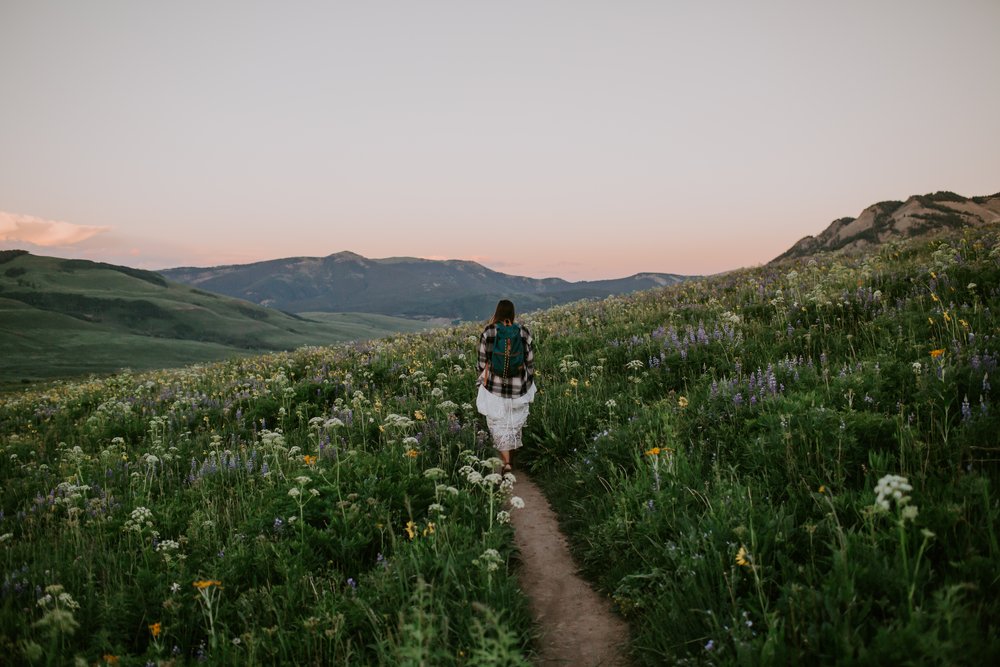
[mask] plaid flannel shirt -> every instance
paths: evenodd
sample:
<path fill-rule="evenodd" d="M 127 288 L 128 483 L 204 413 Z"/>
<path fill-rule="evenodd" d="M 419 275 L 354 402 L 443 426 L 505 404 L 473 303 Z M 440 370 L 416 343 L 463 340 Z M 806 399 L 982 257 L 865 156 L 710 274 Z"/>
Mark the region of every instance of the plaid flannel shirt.
<path fill-rule="evenodd" d="M 509 378 L 500 377 L 490 372 L 485 388 L 493 394 L 506 398 L 522 397 L 532 385 L 534 374 L 533 363 L 534 359 L 532 337 L 528 328 L 522 324 L 518 324 L 525 352 L 524 361 L 520 374 Z M 478 374 L 482 377 L 483 371 L 489 366 L 496 335 L 496 324 L 490 324 L 483 332 L 480 337 L 478 349 Z"/>

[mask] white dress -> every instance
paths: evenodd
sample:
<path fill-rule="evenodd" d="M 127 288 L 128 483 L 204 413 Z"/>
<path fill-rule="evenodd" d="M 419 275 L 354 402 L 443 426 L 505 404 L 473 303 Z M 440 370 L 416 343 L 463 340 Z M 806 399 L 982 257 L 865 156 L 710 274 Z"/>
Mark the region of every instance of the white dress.
<path fill-rule="evenodd" d="M 521 431 L 528 417 L 529 411 L 529 405 L 535 397 L 536 389 L 533 382 L 524 395 L 512 398 L 504 398 L 491 393 L 480 382 L 476 404 L 478 411 L 486 417 L 488 425 L 495 448 L 500 451 L 509 451 L 522 447 Z"/>

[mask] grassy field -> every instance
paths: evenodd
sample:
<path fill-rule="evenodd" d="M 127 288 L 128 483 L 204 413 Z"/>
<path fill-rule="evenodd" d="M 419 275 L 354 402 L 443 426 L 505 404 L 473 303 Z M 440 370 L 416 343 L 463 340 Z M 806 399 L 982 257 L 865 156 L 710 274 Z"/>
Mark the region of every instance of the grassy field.
<path fill-rule="evenodd" d="M 994 227 L 940 240 L 885 246 L 865 258 L 823 257 L 738 272 L 650 292 L 554 308 L 525 317 L 535 335 L 539 386 L 519 464 L 530 467 L 558 510 L 582 568 L 630 624 L 636 664 L 994 664 L 999 656 L 1000 583 L 998 407 L 991 383 L 1000 359 L 1000 232 Z M 213 664 L 385 664 L 524 665 L 533 657 L 534 639 L 507 521 L 519 504 L 498 477 L 474 402 L 476 324 L 348 345 L 306 348 L 172 371 L 133 373 L 0 395 L 0 651 L 24 663 Z"/>
<path fill-rule="evenodd" d="M 75 377 L 92 373 L 112 373 L 124 368 L 143 370 L 171 367 L 283 349 L 381 337 L 391 333 L 427 328 L 424 323 L 398 318 L 360 314 L 326 314 L 310 317 L 295 316 L 163 281 L 157 274 L 90 262 L 4 253 L 0 260 L 0 389 L 35 381 Z"/>
<path fill-rule="evenodd" d="M 547 367 L 545 390 L 534 410 L 527 458 L 561 515 L 584 570 L 612 598 L 633 629 L 633 652 L 638 664 L 994 664 L 1000 656 L 1000 541 L 998 407 L 993 382 L 1000 357 L 1000 230 L 995 226 L 942 240 L 888 244 L 869 256 L 811 258 L 731 274 L 661 292 L 544 312 L 535 322 Z"/>
<path fill-rule="evenodd" d="M 346 313 L 304 312 L 298 314 L 303 318 L 331 325 L 344 336 L 344 340 L 368 340 L 385 336 L 396 333 L 423 331 L 438 326 L 445 326 L 449 322 L 439 321 L 423 321 L 370 313 Z"/>

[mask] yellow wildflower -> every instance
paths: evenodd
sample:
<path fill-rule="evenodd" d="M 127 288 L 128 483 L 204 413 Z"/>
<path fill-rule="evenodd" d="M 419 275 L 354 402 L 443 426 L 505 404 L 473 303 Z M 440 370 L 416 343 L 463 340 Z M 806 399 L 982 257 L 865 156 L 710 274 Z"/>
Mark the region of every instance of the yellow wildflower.
<path fill-rule="evenodd" d="M 575 378 L 571 378 L 570 381 L 570 385 L 573 387 L 577 387 L 578 385 L 578 380 Z"/>
<path fill-rule="evenodd" d="M 417 410 L 414 412 L 414 416 L 416 420 L 421 421 L 425 419 L 425 413 L 421 410 Z"/>
<path fill-rule="evenodd" d="M 412 540 L 416 537 L 417 533 L 416 528 L 416 524 L 411 520 L 407 522 L 405 529 L 408 535 L 410 540 Z"/>
<path fill-rule="evenodd" d="M 654 447 L 644 452 L 648 456 L 657 456 L 661 453 L 661 449 L 658 447 Z"/>
<path fill-rule="evenodd" d="M 738 566 L 745 567 L 750 567 L 750 562 L 747 557 L 748 555 L 745 548 L 742 544 L 735 557 L 735 561 Z"/>
<path fill-rule="evenodd" d="M 820 485 L 818 488 L 818 492 L 821 494 L 825 493 L 826 492 L 826 488 L 825 485 Z"/>
<path fill-rule="evenodd" d="M 310 466 L 315 465 L 317 460 L 317 456 L 313 455 L 304 455 L 303 460 L 305 464 Z"/>
<path fill-rule="evenodd" d="M 216 586 L 222 589 L 221 581 L 215 580 L 200 580 L 194 582 L 193 585 L 200 590 L 206 589 L 212 586 Z"/>
<path fill-rule="evenodd" d="M 689 402 L 687 398 L 681 395 L 678 399 L 678 404 L 680 408 L 685 408 L 687 407 Z"/>
<path fill-rule="evenodd" d="M 939 358 L 945 353 L 945 349 L 940 349 L 930 350 L 930 356 L 935 359 Z"/>
<path fill-rule="evenodd" d="M 111 665 L 117 665 L 119 662 L 119 657 L 115 655 L 111 654 L 104 654 L 102 657 L 106 664 Z"/>
<path fill-rule="evenodd" d="M 433 535 L 436 527 L 434 522 L 429 522 L 423 532 L 423 536 L 425 537 L 429 535 Z"/>
<path fill-rule="evenodd" d="M 156 622 L 148 626 L 149 630 L 152 635 L 154 639 L 157 639 L 160 635 L 162 631 L 162 627 L 160 622 Z"/>
<path fill-rule="evenodd" d="M 415 458 L 419 455 L 419 451 L 411 448 L 406 453 L 405 451 L 405 456 L 409 457 L 410 458 Z"/>
<path fill-rule="evenodd" d="M 939 299 L 936 294 L 933 293 L 932 292 L 931 297 L 934 302 L 938 302 L 939 300 Z"/>

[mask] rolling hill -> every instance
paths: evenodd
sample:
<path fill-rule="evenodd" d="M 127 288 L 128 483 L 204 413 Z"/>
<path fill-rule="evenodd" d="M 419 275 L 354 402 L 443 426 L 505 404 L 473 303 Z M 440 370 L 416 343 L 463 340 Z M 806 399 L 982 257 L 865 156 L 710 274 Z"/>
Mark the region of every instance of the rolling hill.
<path fill-rule="evenodd" d="M 977 226 L 1000 221 L 1000 193 L 988 196 L 967 198 L 951 192 L 943 191 L 925 195 L 913 195 L 905 201 L 883 201 L 868 207 L 856 218 L 846 217 L 835 220 L 819 236 L 806 236 L 773 261 L 803 257 L 819 252 L 842 250 L 849 253 L 860 252 L 880 243 L 928 235 L 969 225 Z"/>
<path fill-rule="evenodd" d="M 313 311 L 339 312 L 346 311 L 375 313 L 413 318 L 446 318 L 452 320 L 481 320 L 488 317 L 499 298 L 511 298 L 522 312 L 592 297 L 598 298 L 674 284 L 686 278 L 675 274 L 643 273 L 616 280 L 570 282 L 559 278 L 537 279 L 503 274 L 471 261 L 451 260 L 444 261 L 410 258 L 369 259 L 350 252 L 341 252 L 324 257 L 302 257 L 279 259 L 248 264 L 201 268 L 186 267 L 162 270 L 160 274 L 171 280 L 266 306 L 297 313 Z"/>
<path fill-rule="evenodd" d="M 287 313 L 173 283 L 155 273 L 103 263 L 38 256 L 21 251 L 0 251 L 0 386 L 28 380 L 68 377 L 85 373 L 106 373 L 129 367 L 137 370 L 177 366 L 246 354 L 377 337 L 400 331 L 424 329 L 427 324 L 395 318 L 348 314 L 321 320 Z"/>

